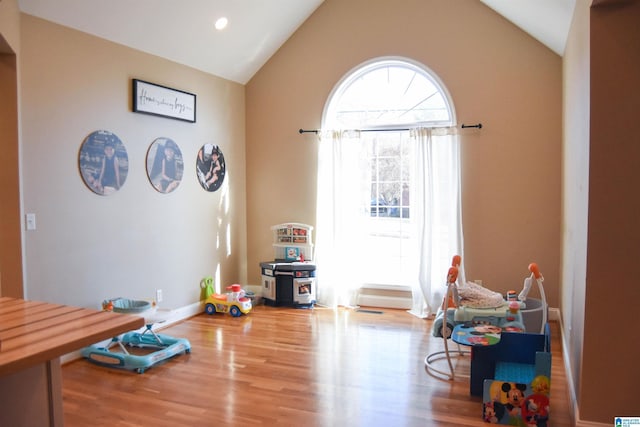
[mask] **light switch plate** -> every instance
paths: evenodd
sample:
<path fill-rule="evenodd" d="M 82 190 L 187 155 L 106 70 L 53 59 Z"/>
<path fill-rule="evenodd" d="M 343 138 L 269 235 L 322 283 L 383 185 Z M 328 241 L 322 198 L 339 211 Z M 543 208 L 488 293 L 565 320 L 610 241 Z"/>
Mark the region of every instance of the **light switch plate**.
<path fill-rule="evenodd" d="M 36 217 L 35 213 L 27 213 L 26 216 L 26 229 L 29 230 L 36 230 Z"/>

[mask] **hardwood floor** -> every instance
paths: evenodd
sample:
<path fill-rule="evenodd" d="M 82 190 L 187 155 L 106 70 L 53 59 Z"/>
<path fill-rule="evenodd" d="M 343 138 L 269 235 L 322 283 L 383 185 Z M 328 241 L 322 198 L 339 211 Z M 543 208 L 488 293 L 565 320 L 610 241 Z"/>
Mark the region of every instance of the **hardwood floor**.
<path fill-rule="evenodd" d="M 96 365 L 82 359 L 65 364 L 62 369 L 65 426 L 277 426 L 484 426 L 481 399 L 469 397 L 468 378 L 457 378 L 453 381 L 438 379 L 425 370 L 424 359 L 427 354 L 443 348 L 442 340 L 431 336 L 431 321 L 416 318 L 401 310 L 378 309 L 381 313 L 347 310 L 275 308 L 257 305 L 249 315 L 236 318 L 226 315 L 199 315 L 164 329 L 163 334 L 190 339 L 192 354 L 177 356 L 140 374 Z M 552 325 L 552 351 L 551 426 L 571 427 L 567 389 L 558 324 Z M 469 374 L 469 359 L 465 358 L 456 364 L 456 373 Z"/>

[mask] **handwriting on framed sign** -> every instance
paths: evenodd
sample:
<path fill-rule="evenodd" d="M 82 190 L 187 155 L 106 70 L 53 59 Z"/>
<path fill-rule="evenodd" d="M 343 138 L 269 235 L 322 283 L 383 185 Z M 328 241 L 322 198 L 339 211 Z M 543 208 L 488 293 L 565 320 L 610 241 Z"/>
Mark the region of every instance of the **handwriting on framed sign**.
<path fill-rule="evenodd" d="M 195 123 L 196 119 L 196 95 L 191 93 L 136 79 L 133 79 L 133 111 L 135 112 L 165 117 Z"/>

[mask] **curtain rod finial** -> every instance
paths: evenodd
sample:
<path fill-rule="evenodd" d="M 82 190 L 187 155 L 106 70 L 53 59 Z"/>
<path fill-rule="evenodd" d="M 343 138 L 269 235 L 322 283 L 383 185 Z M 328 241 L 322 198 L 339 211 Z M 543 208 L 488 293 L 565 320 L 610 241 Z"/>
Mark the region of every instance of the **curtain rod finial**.
<path fill-rule="evenodd" d="M 482 123 L 477 123 L 479 124 L 471 125 L 467 125 L 463 124 L 462 123 L 461 128 L 465 129 L 466 128 L 473 128 L 482 129 Z"/>

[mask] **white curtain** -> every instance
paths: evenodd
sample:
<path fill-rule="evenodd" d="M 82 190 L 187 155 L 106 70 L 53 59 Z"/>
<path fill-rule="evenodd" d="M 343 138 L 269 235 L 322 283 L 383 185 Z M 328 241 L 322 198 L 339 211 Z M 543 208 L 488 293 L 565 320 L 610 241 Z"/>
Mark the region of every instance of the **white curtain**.
<path fill-rule="evenodd" d="M 362 271 L 372 262 L 366 258 L 366 250 L 358 250 L 358 246 L 369 240 L 367 224 L 371 222 L 371 165 L 366 144 L 361 141 L 359 132 L 321 132 L 319 144 L 316 229 L 317 299 L 319 304 L 331 307 L 355 305 L 358 291 L 363 283 Z M 411 130 L 410 142 L 413 146 L 414 171 L 411 183 L 410 211 L 412 220 L 416 220 L 417 239 L 418 277 L 412 283 L 413 304 L 410 313 L 423 318 L 435 313 L 446 290 L 446 277 L 453 255 L 463 255 L 460 195 L 459 141 L 454 128 L 438 129 L 424 129 Z M 459 281 L 464 279 L 464 269 L 460 266 Z"/>
<path fill-rule="evenodd" d="M 427 317 L 435 313 L 442 302 L 446 287 L 446 276 L 454 255 L 460 255 L 464 263 L 461 209 L 459 139 L 454 128 L 420 128 L 411 130 L 411 138 L 415 146 L 415 180 L 412 184 L 411 213 L 416 212 L 419 255 L 419 280 L 413 287 L 413 305 L 409 312 L 419 317 Z M 464 264 L 459 267 L 458 283 L 465 283 Z"/>
<path fill-rule="evenodd" d="M 358 243 L 366 240 L 366 220 L 370 207 L 369 193 L 370 165 L 363 145 L 359 143 L 360 136 L 359 132 L 349 131 L 336 131 L 320 133 L 318 169 L 315 261 L 318 266 L 317 279 L 317 296 L 318 304 L 334 308 L 339 305 L 346 306 L 355 306 L 358 290 L 362 283 L 358 272 L 367 266 L 362 253 L 357 250 Z"/>

